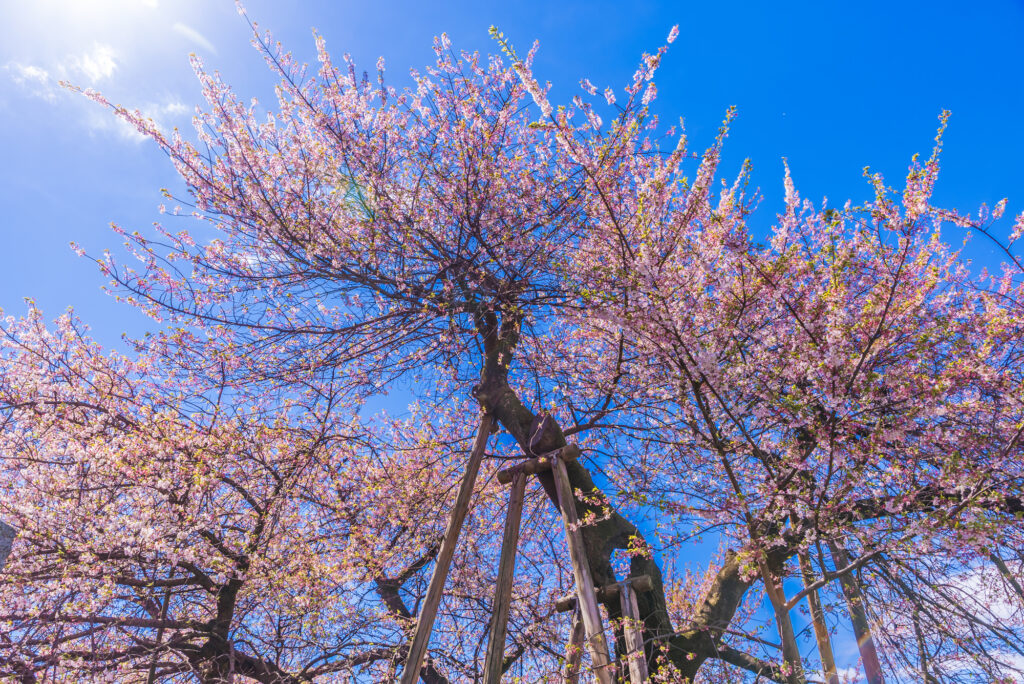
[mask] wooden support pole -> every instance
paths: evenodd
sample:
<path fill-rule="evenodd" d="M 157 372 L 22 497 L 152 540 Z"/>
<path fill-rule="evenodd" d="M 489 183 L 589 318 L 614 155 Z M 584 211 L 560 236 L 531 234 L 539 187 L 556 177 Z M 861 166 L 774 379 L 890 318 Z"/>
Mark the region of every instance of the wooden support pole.
<path fill-rule="evenodd" d="M 639 610 L 633 584 L 629 582 L 622 582 L 620 586 L 620 598 L 623 620 L 623 633 L 625 638 L 628 664 L 631 684 L 638 684 L 648 680 L 648 671 L 643 636 L 643 628 L 644 624 L 639 615 Z"/>
<path fill-rule="evenodd" d="M 620 596 L 622 586 L 627 584 L 631 585 L 634 591 L 651 591 L 653 587 L 653 581 L 649 575 L 643 574 L 618 582 L 606 585 L 596 589 L 596 594 L 599 601 L 604 602 L 614 600 Z M 556 611 L 561 613 L 573 610 L 577 604 L 575 594 L 556 599 L 555 604 Z"/>
<path fill-rule="evenodd" d="M 570 638 L 566 648 L 565 667 L 565 680 L 566 684 L 577 684 L 579 679 L 579 675 L 583 649 L 584 634 L 585 630 L 580 612 L 576 610 L 573 615 Z"/>
<path fill-rule="evenodd" d="M 885 684 L 877 651 L 874 645 L 865 605 L 865 600 L 858 581 L 853 575 L 848 573 L 839 579 L 846 601 L 855 637 L 861 654 L 861 658 L 868 684 Z M 845 548 L 837 542 L 829 541 L 828 546 L 837 569 L 850 566 L 851 560 Z"/>
<path fill-rule="evenodd" d="M 452 560 L 459 535 L 466 516 L 485 448 L 493 423 L 493 418 L 488 414 L 483 414 L 481 421 L 444 537 L 441 545 L 425 599 L 419 615 L 401 679 L 401 684 L 416 684 L 420 678 L 421 667 Z"/>
<path fill-rule="evenodd" d="M 789 670 L 786 680 L 789 684 L 806 684 L 806 678 L 802 665 L 802 659 L 796 639 L 789 611 L 786 607 L 787 602 L 781 581 L 777 582 L 767 563 L 762 557 L 758 562 L 765 590 L 774 611 L 781 642 L 783 659 Z"/>
<path fill-rule="evenodd" d="M 502 484 L 509 484 L 516 473 L 521 472 L 529 475 L 550 471 L 552 459 L 560 453 L 565 463 L 574 460 L 578 455 L 579 451 L 576 447 L 569 448 L 567 447 L 523 461 L 511 467 L 502 470 L 497 473 L 497 479 Z"/>
<path fill-rule="evenodd" d="M 820 597 L 816 589 L 810 591 L 807 596 L 809 606 L 824 677 L 827 684 L 839 684 L 839 679 L 832 649 L 829 631 L 825 619 Z M 817 579 L 813 570 L 809 553 L 805 550 L 797 553 L 802 577 L 805 586 L 811 586 Z"/>
<path fill-rule="evenodd" d="M 15 529 L 0 520 L 0 569 L 2 569 L 12 549 L 14 539 L 16 535 Z"/>
<path fill-rule="evenodd" d="M 609 652 L 601 620 L 600 612 L 578 520 L 573 492 L 561 453 L 552 460 L 552 471 L 566 532 L 567 541 L 572 562 L 581 615 L 585 630 L 585 641 L 591 653 L 594 672 L 597 680 L 600 684 L 611 684 L 614 680 Z M 562 450 L 575 457 L 579 450 L 573 444 Z"/>
<path fill-rule="evenodd" d="M 491 626 L 485 660 L 483 684 L 499 684 L 503 669 L 504 651 L 513 580 L 513 574 L 524 500 L 525 488 L 528 474 L 521 470 L 514 474 L 511 481 L 511 489 L 505 525 L 492 611 Z"/>

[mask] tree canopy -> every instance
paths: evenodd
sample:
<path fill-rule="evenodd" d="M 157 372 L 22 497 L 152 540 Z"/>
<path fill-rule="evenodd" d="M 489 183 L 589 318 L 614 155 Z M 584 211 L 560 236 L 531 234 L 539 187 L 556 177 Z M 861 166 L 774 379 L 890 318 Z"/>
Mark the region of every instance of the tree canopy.
<path fill-rule="evenodd" d="M 1024 230 L 1024 213 L 1003 229 L 1004 202 L 970 215 L 932 205 L 946 113 L 930 158 L 912 160 L 902 191 L 866 171 L 870 199 L 834 207 L 801 199 L 787 170 L 784 209 L 767 231 L 750 225 L 760 194 L 749 187 L 749 166 L 724 181 L 718 165 L 732 112 L 710 148 L 695 156 L 679 126 L 664 126 L 652 112 L 657 68 L 668 46 L 644 56 L 625 89 L 602 91 L 583 80 L 580 95 L 558 105 L 532 71 L 534 49 L 522 56 L 495 30 L 500 57 L 457 52 L 443 36 L 435 42 L 436 61 L 402 90 L 358 71 L 349 59 L 336 63 L 318 38 L 319 66 L 311 71 L 261 33 L 254 40 L 279 80 L 273 112 L 245 102 L 195 59 L 205 99 L 192 140 L 87 91 L 162 147 L 187 189 L 169 212 L 200 220 L 206 227 L 119 233 L 138 264 L 111 252 L 96 259 L 117 295 L 152 315 L 158 329 L 121 354 L 103 351 L 70 313 L 48 326 L 39 310 L 4 323 L 0 363 L 0 517 L 18 532 L 0 579 L 0 674 L 21 681 L 319 682 L 391 680 L 401 665 L 481 412 L 497 421 L 422 675 L 427 682 L 475 680 L 481 671 L 506 493 L 493 475 L 509 464 L 577 442 L 583 457 L 567 466 L 595 585 L 648 574 L 653 586 L 637 596 L 654 681 L 838 681 L 829 641 L 852 630 L 869 681 L 1009 681 L 1024 669 L 1023 527 L 1024 271 L 1012 245 Z M 570 621 L 553 604 L 574 586 L 549 472 L 527 490 L 504 668 L 524 682 L 558 678 Z M 954 248 L 972 230 L 1000 246 L 1006 263 L 981 273 Z M 365 404 L 388 393 L 415 397 L 403 415 L 370 414 Z M 604 602 L 618 660 L 626 654 L 618 600 Z M 719 541 L 720 552 L 704 563 L 702 535 Z"/>

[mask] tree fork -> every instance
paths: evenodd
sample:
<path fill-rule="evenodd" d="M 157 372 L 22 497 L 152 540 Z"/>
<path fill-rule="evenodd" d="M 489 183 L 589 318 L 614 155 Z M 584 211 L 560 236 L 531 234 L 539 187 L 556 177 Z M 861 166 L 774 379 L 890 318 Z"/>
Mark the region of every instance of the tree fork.
<path fill-rule="evenodd" d="M 658 672 L 658 657 L 664 653 L 685 678 L 691 681 L 707 659 L 721 659 L 778 682 L 786 682 L 785 675 L 774 666 L 730 649 L 727 656 L 720 643 L 723 631 L 730 623 L 752 583 L 743 578 L 737 553 L 729 552 L 698 612 L 697 618 L 684 632 L 676 632 L 669 618 L 661 570 L 653 559 L 639 555 L 630 556 L 630 578 L 648 575 L 652 585 L 650 590 L 635 593 L 639 616 L 649 637 L 644 646 L 650 672 Z M 531 458 L 557 450 L 567 445 L 564 433 L 555 419 L 542 420 L 524 405 L 508 382 L 508 372 L 519 337 L 519 319 L 514 315 L 505 315 L 501 321 L 493 310 L 476 309 L 472 314 L 484 348 L 480 381 L 473 389 L 473 394 L 484 412 L 491 415 L 519 444 L 525 456 Z M 577 514 L 581 517 L 592 511 L 599 521 L 580 529 L 594 583 L 600 586 L 616 582 L 610 556 L 617 549 L 629 550 L 631 539 L 643 540 L 643 535 L 632 523 L 610 506 L 608 515 L 574 498 Z M 564 465 L 573 491 L 594 492 L 603 497 L 585 466 L 576 460 Z M 549 498 L 558 510 L 558 497 L 551 471 L 536 473 Z M 622 618 L 619 598 L 601 601 L 612 619 Z M 782 558 L 769 554 L 771 562 L 782 562 Z"/>
<path fill-rule="evenodd" d="M 481 406 L 493 416 L 518 442 L 526 455 L 531 457 L 544 453 L 552 452 L 567 445 L 562 429 L 553 421 L 547 422 L 547 430 L 531 443 L 531 428 L 540 422 L 532 411 L 526 408 L 504 378 L 487 378 L 476 387 L 475 395 Z M 638 529 L 613 508 L 608 517 L 581 529 L 589 563 L 595 584 L 601 586 L 617 582 L 611 564 L 611 554 L 616 549 L 627 549 L 631 538 L 643 538 Z M 653 585 L 651 591 L 637 593 L 638 605 L 648 631 L 654 637 L 667 638 L 674 632 L 668 618 L 660 569 L 652 560 L 633 556 L 630 565 L 630 576 L 649 575 Z M 577 460 L 565 464 L 570 484 L 574 490 L 600 493 L 587 469 Z M 551 471 L 541 471 L 536 474 L 549 498 L 557 506 L 558 500 Z M 602 512 L 578 500 L 574 500 L 580 518 L 593 511 L 600 520 Z M 622 611 L 617 597 L 603 603 L 615 617 Z"/>
<path fill-rule="evenodd" d="M 669 659 L 687 678 L 692 679 L 706 659 L 722 658 L 719 645 L 722 632 L 729 624 L 751 583 L 741 578 L 740 564 L 735 553 L 730 552 L 717 575 L 711 591 L 704 599 L 697 619 L 691 628 L 681 633 L 675 631 L 669 619 L 661 571 L 653 559 L 635 555 L 631 558 L 629 576 L 635 578 L 647 574 L 651 580 L 651 589 L 635 593 L 640 618 L 649 637 L 645 644 L 650 672 L 658 670 L 659 644 L 666 647 Z M 474 395 L 482 408 L 516 439 L 526 455 L 532 457 L 565 447 L 567 443 L 561 428 L 555 421 L 548 421 L 544 434 L 532 435 L 532 429 L 541 422 L 520 400 L 507 382 L 506 369 L 497 363 L 485 363 L 481 381 L 474 389 Z M 598 515 L 599 522 L 581 528 L 594 583 L 600 586 L 616 582 L 611 563 L 611 555 L 615 549 L 627 549 L 632 538 L 643 539 L 635 526 L 613 508 L 607 518 L 601 519 L 603 513 L 576 499 L 577 512 L 581 517 L 591 511 Z M 566 464 L 566 470 L 573 489 L 601 494 L 586 467 L 576 460 Z M 551 472 L 542 472 L 536 474 L 552 502 L 557 506 L 557 497 Z M 613 618 L 621 617 L 620 599 L 616 596 L 602 602 Z M 783 682 L 778 672 L 764 670 L 761 675 Z"/>

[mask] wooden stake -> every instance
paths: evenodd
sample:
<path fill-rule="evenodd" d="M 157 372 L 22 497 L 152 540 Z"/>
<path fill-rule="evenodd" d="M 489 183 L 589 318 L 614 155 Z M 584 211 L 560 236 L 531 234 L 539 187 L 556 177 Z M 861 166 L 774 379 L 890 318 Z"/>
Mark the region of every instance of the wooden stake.
<path fill-rule="evenodd" d="M 841 576 L 839 581 L 845 597 L 854 632 L 861 655 L 866 677 L 868 684 L 884 684 L 884 679 L 878 655 L 872 638 L 871 631 L 866 611 L 864 598 L 857 580 L 851 573 Z M 828 545 L 835 565 L 837 569 L 849 566 L 851 561 L 845 549 L 837 542 L 829 541 Z"/>
<path fill-rule="evenodd" d="M 13 542 L 16 532 L 14 528 L 0 520 L 0 568 L 3 568 L 12 549 Z"/>
<path fill-rule="evenodd" d="M 516 552 L 519 536 L 527 474 L 524 470 L 514 473 L 511 482 L 511 489 L 493 603 L 491 626 L 485 660 L 483 684 L 499 684 L 502 673 L 507 624 L 511 597 Z"/>
<path fill-rule="evenodd" d="M 643 640 L 643 623 L 639 617 L 639 610 L 633 586 L 628 581 L 620 584 L 620 598 L 623 620 L 623 631 L 625 639 L 630 675 L 630 681 L 634 684 L 640 684 L 648 679 L 647 663 Z"/>
<path fill-rule="evenodd" d="M 573 615 L 570 638 L 566 648 L 565 667 L 565 680 L 566 684 L 578 684 L 583 647 L 584 635 L 585 630 L 580 611 L 576 610 Z"/>
<path fill-rule="evenodd" d="M 418 617 L 414 634 L 401 678 L 401 684 L 416 684 L 420 678 L 421 667 L 455 549 L 456 543 L 469 508 L 469 504 L 479 470 L 487 440 L 491 432 L 493 418 L 487 413 L 481 417 L 480 425 L 441 546 L 423 605 Z"/>
<path fill-rule="evenodd" d="M 786 598 L 781 582 L 777 583 L 766 562 L 763 558 L 759 558 L 758 563 L 766 593 L 775 613 L 776 621 L 781 641 L 783 659 L 790 670 L 786 680 L 791 684 L 803 684 L 806 680 L 802 665 L 802 659 L 796 639 L 789 612 L 786 606 Z"/>
<path fill-rule="evenodd" d="M 613 678 L 608 648 L 602 624 L 593 581 L 579 528 L 573 492 L 561 454 L 552 459 L 552 469 L 573 567 L 581 615 L 585 630 L 587 646 L 591 653 L 595 675 L 600 684 L 612 684 Z M 575 446 L 569 446 L 562 451 L 569 451 L 574 457 L 578 450 Z"/>
<path fill-rule="evenodd" d="M 811 616 L 824 676 L 827 684 L 840 684 L 831 644 L 829 632 L 825 619 L 820 597 L 817 590 L 811 590 L 807 596 Z M 810 554 L 806 551 L 799 551 L 798 558 L 802 576 L 805 587 L 813 584 L 817 579 L 811 565 Z"/>

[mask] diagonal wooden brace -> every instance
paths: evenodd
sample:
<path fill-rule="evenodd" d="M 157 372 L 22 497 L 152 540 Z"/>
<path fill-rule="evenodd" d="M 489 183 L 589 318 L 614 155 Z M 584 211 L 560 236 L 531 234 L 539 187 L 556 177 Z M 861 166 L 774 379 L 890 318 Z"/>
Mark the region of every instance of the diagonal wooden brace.
<path fill-rule="evenodd" d="M 551 466 L 566 533 L 567 541 L 572 562 L 580 611 L 585 630 L 585 640 L 591 655 L 595 677 L 600 684 L 610 684 L 614 681 L 613 664 L 610 658 L 592 578 L 579 525 L 573 492 L 563 460 L 557 456 L 551 459 Z"/>
<path fill-rule="evenodd" d="M 571 625 L 570 637 L 566 647 L 565 666 L 565 684 L 578 684 L 582 655 L 585 630 L 579 610 L 574 612 Z"/>
<path fill-rule="evenodd" d="M 621 586 L 620 597 L 622 616 L 623 633 L 626 644 L 626 655 L 632 684 L 639 684 L 648 680 L 647 660 L 644 647 L 643 632 L 644 623 L 639 616 L 639 610 L 635 593 L 635 585 L 630 582 L 622 582 Z"/>
<path fill-rule="evenodd" d="M 468 512 L 470 500 L 493 422 L 492 415 L 483 414 L 472 450 L 437 558 L 425 599 L 421 608 L 401 679 L 401 684 L 416 684 L 421 677 L 421 667 L 431 633 L 462 525 Z"/>
<path fill-rule="evenodd" d="M 509 613 L 516 551 L 519 536 L 525 489 L 528 474 L 522 469 L 513 474 L 511 481 L 511 489 L 499 564 L 499 568 L 494 597 L 490 631 L 485 659 L 484 676 L 484 684 L 499 684 L 502 673 L 504 650 Z"/>

